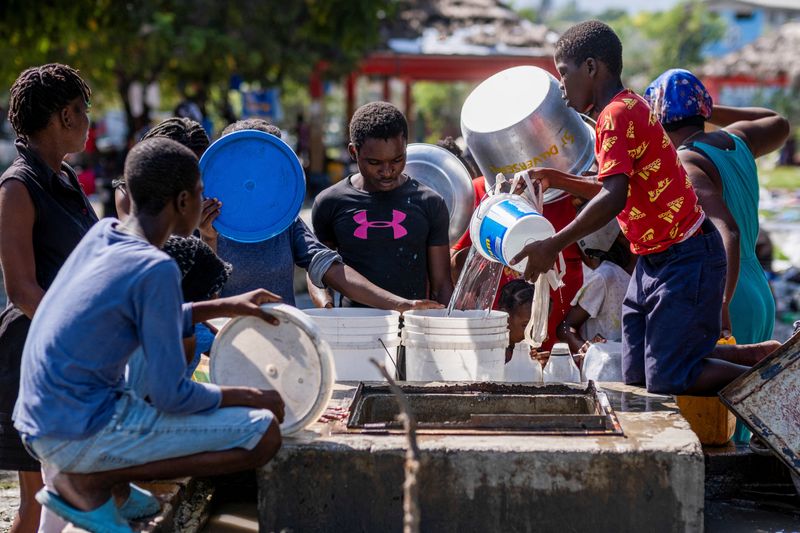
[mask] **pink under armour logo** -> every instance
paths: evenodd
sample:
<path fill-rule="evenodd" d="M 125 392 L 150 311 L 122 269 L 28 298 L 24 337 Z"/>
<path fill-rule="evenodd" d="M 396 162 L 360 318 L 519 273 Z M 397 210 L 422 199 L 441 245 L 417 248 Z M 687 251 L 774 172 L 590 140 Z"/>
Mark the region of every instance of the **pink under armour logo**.
<path fill-rule="evenodd" d="M 393 228 L 393 238 L 396 240 L 405 236 L 408 232 L 401 224 L 405 219 L 407 215 L 404 213 L 396 210 L 392 210 L 392 221 L 369 221 L 367 211 L 360 211 L 353 216 L 354 221 L 359 224 L 354 233 L 354 237 L 366 240 L 369 228 Z"/>

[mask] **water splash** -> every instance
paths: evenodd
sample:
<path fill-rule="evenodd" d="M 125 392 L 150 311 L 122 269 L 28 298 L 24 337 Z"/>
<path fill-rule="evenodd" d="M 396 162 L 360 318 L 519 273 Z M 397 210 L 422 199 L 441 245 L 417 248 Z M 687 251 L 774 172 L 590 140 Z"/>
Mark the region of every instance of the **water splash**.
<path fill-rule="evenodd" d="M 447 317 L 454 309 L 463 310 L 484 310 L 487 316 L 491 311 L 496 295 L 503 269 L 503 264 L 486 259 L 472 246 L 469 251 L 468 255 L 454 290 L 447 309 Z"/>

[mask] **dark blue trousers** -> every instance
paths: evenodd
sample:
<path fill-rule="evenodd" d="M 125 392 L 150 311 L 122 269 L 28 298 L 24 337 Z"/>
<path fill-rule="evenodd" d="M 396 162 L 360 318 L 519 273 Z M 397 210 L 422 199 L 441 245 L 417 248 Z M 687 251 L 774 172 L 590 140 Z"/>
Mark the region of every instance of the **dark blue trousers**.
<path fill-rule="evenodd" d="M 649 392 L 665 394 L 681 394 L 694 383 L 701 371 L 704 359 L 711 354 L 719 338 L 721 327 L 721 309 L 724 292 L 726 268 L 726 258 L 721 236 L 712 223 L 707 218 L 702 227 L 702 233 L 674 245 L 662 252 L 640 256 L 623 302 L 622 317 L 623 355 L 622 360 L 624 381 L 628 384 L 645 385 Z"/>

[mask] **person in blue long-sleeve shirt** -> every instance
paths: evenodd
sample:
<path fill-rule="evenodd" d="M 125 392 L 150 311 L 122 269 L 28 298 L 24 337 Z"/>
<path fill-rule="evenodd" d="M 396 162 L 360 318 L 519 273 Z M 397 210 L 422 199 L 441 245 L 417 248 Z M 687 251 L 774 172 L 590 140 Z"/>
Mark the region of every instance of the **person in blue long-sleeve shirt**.
<path fill-rule="evenodd" d="M 280 298 L 264 290 L 201 303 L 185 304 L 182 299 L 180 273 L 174 261 L 159 249 L 171 234 L 188 235 L 197 227 L 202 207 L 202 187 L 197 158 L 189 149 L 166 138 L 143 140 L 129 152 L 125 165 L 125 177 L 133 205 L 131 215 L 123 222 L 107 218 L 95 225 L 70 255 L 42 301 L 32 323 L 23 354 L 20 392 L 13 418 L 26 446 L 42 463 L 58 472 L 51 482 L 58 494 L 42 488 L 36 499 L 68 521 L 89 530 L 130 532 L 127 520 L 158 511 L 158 500 L 129 482 L 136 479 L 162 479 L 189 475 L 222 473 L 262 466 L 279 450 L 281 439 L 277 423 L 283 419 L 283 401 L 276 392 L 242 387 L 221 387 L 187 380 L 181 338 L 192 333 L 193 323 L 217 317 L 251 315 L 274 321 L 259 305 Z M 129 356 L 140 347 L 147 361 L 148 403 L 124 386 L 124 369 Z M 119 509 L 111 496 L 112 488 L 123 503 Z"/>

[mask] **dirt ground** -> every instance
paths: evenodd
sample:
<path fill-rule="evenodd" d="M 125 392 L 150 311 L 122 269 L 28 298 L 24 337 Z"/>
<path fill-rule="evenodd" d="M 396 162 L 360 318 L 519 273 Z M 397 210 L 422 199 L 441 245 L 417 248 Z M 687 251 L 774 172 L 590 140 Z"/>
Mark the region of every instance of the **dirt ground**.
<path fill-rule="evenodd" d="M 16 472 L 4 471 L 0 471 L 0 533 L 6 533 L 9 531 L 19 503 L 18 480 Z"/>

